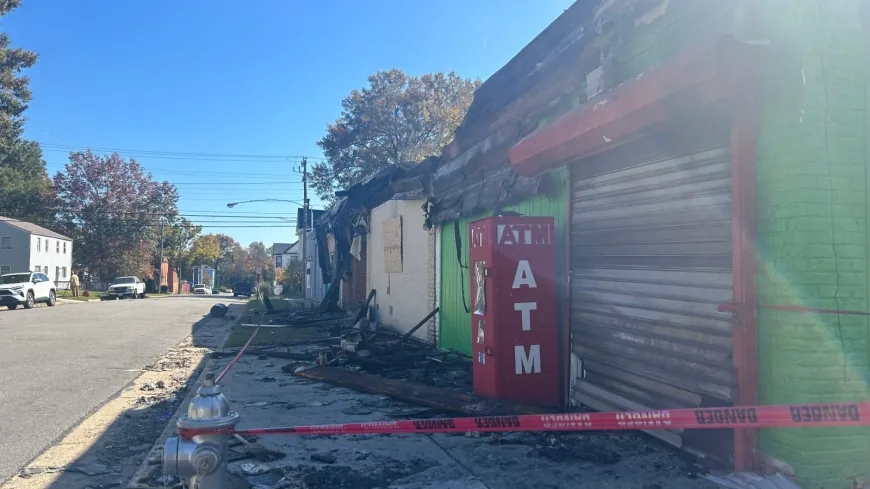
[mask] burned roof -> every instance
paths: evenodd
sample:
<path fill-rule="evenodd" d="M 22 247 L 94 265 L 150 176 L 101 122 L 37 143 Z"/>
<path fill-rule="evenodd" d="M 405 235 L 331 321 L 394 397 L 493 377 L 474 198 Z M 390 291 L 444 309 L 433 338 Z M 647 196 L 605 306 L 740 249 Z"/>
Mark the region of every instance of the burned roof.
<path fill-rule="evenodd" d="M 336 192 L 337 199 L 331 206 L 326 209 L 318 225 L 330 230 L 338 219 L 373 209 L 392 198 L 395 192 L 392 187 L 393 183 L 399 180 L 411 169 L 410 165 L 392 165 L 377 173 L 363 179 L 344 190 Z"/>
<path fill-rule="evenodd" d="M 663 0 L 590 0 L 576 2 L 475 91 L 474 100 L 460 127 L 456 129 L 454 139 L 442 152 L 439 158 L 440 164 L 432 177 L 428 223 L 433 224 L 517 203 L 551 188 L 546 177 L 522 177 L 510 167 L 509 149 L 528 134 L 567 111 L 585 103 L 589 95 L 586 85 L 587 75 L 611 61 L 611 46 L 617 44 L 621 31 L 617 26 L 627 12 L 637 16 L 653 8 Z M 602 69 L 603 76 L 597 82 L 596 89 L 607 89 L 614 80 L 609 78 L 610 69 Z"/>

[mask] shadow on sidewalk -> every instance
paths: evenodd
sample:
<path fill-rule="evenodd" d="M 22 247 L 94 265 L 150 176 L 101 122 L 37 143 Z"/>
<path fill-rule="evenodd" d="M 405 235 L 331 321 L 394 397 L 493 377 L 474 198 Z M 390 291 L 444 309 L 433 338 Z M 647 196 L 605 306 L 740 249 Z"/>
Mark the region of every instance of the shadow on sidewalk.
<path fill-rule="evenodd" d="M 232 323 L 241 315 L 245 304 L 231 303 L 227 316 L 220 318 L 204 317 L 191 326 L 192 335 L 145 367 L 141 375 L 79 424 L 60 442 L 50 447 L 17 476 L 13 477 L 3 485 L 3 489 L 94 489 L 125 487 L 145 459 L 151 459 L 153 467 L 159 469 L 162 462 L 159 457 L 162 447 L 154 446 L 191 390 L 197 387 L 196 383 L 209 358 L 203 350 L 220 348 Z M 152 480 L 149 485 L 155 487 L 174 487 L 174 481 Z M 207 297 L 213 301 L 218 297 Z M 176 299 L 190 298 L 185 296 Z"/>

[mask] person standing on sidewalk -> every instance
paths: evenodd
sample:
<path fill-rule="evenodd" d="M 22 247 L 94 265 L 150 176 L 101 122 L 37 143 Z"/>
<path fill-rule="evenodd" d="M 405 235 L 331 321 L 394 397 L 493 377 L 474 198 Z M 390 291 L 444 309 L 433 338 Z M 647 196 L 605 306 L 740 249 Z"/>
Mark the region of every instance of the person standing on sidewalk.
<path fill-rule="evenodd" d="M 80 286 L 79 278 L 76 272 L 74 270 L 70 278 L 70 286 L 72 293 L 72 297 L 78 297 L 79 293 L 79 284 Z"/>

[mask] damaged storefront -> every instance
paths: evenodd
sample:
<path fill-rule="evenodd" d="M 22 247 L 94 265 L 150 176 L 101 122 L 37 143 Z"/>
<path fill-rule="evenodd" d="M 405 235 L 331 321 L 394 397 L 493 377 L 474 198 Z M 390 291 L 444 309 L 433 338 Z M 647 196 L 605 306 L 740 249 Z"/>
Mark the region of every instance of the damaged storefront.
<path fill-rule="evenodd" d="M 747 372 L 754 369 L 754 342 L 741 344 L 744 334 L 755 329 L 754 321 L 738 322 L 720 306 L 730 302 L 755 280 L 744 272 L 751 251 L 744 249 L 748 199 L 735 175 L 752 171 L 751 147 L 746 147 L 743 104 L 733 96 L 751 89 L 751 67 L 734 61 L 750 57 L 736 42 L 727 40 L 694 52 L 644 74 L 643 78 L 617 87 L 528 136 L 512 150 L 512 165 L 522 173 L 533 174 L 568 163 L 571 174 L 569 259 L 571 266 L 571 401 L 603 411 L 729 406 L 754 403 L 754 382 L 748 382 Z M 747 457 L 752 450 L 751 434 L 718 430 L 656 431 L 649 433 L 695 453 L 730 465 L 736 457 Z"/>
<path fill-rule="evenodd" d="M 560 300 L 565 402 L 572 407 L 611 411 L 860 400 L 867 397 L 867 318 L 858 313 L 868 310 L 867 155 L 862 142 L 868 138 L 867 69 L 868 7 L 855 0 L 779 2 L 623 0 L 576 3 L 476 91 L 474 103 L 434 172 L 428 222 L 441 230 L 439 346 L 470 353 L 472 338 L 468 223 L 490 215 L 550 216 L 555 219 Z M 712 464 L 742 470 L 781 471 L 813 487 L 851 487 L 850 476 L 865 474 L 868 429 L 660 431 L 652 434 Z M 834 36 L 828 23 L 845 26 Z"/>
<path fill-rule="evenodd" d="M 359 182 L 346 189 L 336 192 L 337 199 L 326 211 L 316 229 L 318 250 L 323 281 L 328 284 L 327 291 L 319 309 L 324 312 L 334 311 L 341 308 L 352 309 L 367 299 L 367 244 L 369 231 L 370 211 L 387 201 L 395 194 L 392 184 L 403 176 L 409 167 L 393 166 Z"/>

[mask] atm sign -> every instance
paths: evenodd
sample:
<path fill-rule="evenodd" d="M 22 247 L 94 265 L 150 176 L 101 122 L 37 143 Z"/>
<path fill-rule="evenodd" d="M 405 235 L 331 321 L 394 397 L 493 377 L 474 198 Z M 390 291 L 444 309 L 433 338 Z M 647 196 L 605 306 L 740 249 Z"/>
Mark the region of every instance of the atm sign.
<path fill-rule="evenodd" d="M 552 230 L 550 224 L 497 224 L 497 245 L 551 245 Z"/>

